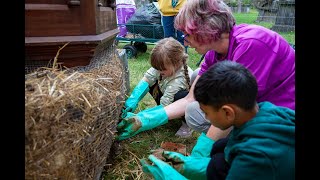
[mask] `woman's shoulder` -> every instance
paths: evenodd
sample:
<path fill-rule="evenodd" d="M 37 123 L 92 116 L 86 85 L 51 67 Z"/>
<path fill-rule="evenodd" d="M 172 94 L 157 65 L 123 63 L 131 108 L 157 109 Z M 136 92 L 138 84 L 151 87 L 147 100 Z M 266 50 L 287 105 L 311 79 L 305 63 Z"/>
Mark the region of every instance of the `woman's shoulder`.
<path fill-rule="evenodd" d="M 253 40 L 251 41 L 257 40 L 260 42 L 267 42 L 271 40 L 275 40 L 277 38 L 275 38 L 278 34 L 275 32 L 269 29 L 259 25 L 249 24 L 241 24 L 234 26 L 234 27 L 231 33 L 231 38 L 233 38 L 237 40 L 238 41 L 249 40 Z"/>

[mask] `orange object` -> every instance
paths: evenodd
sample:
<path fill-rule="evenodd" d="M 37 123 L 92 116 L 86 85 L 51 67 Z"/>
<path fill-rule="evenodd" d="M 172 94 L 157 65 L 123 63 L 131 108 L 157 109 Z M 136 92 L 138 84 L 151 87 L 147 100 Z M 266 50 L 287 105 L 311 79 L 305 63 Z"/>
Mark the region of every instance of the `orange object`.
<path fill-rule="evenodd" d="M 167 151 L 172 151 L 180 153 L 184 155 L 187 155 L 186 149 L 186 145 L 180 143 L 166 142 L 162 142 L 160 146 L 162 146 L 160 147 Z"/>
<path fill-rule="evenodd" d="M 166 142 L 162 142 L 160 146 L 161 147 L 155 150 L 154 149 L 152 154 L 155 156 L 159 159 L 165 161 L 165 159 L 162 155 L 163 151 L 171 151 L 180 153 L 186 156 L 188 155 L 188 154 L 186 150 L 186 145 L 180 143 Z"/>

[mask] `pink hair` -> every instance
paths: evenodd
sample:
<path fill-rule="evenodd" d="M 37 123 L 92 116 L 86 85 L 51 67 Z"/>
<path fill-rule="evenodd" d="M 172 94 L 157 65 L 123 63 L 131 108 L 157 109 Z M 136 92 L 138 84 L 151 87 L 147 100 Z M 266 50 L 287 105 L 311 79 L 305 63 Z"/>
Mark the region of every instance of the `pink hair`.
<path fill-rule="evenodd" d="M 235 24 L 235 20 L 229 7 L 221 0 L 189 0 L 183 5 L 175 19 L 175 28 L 181 31 L 191 35 L 195 35 L 195 39 L 199 44 L 203 44 L 220 39 L 222 33 L 229 33 Z"/>

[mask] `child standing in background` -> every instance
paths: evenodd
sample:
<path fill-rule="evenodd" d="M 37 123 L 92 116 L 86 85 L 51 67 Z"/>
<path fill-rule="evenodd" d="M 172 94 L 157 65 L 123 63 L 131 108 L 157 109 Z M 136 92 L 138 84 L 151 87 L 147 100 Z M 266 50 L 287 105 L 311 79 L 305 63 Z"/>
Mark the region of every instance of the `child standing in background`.
<path fill-rule="evenodd" d="M 124 24 L 132 17 L 136 10 L 136 6 L 134 0 L 116 0 L 116 10 L 117 20 L 117 24 L 120 24 L 118 28 L 119 28 L 120 32 L 119 32 L 118 36 L 123 37 L 125 37 L 126 36 L 128 32 L 125 25 Z"/>
<path fill-rule="evenodd" d="M 172 1 L 164 0 L 158 0 L 160 14 L 161 12 L 161 18 L 164 31 L 164 37 L 173 37 L 179 41 L 182 45 L 184 45 L 183 36 L 182 38 L 183 33 L 182 32 L 175 29 L 174 26 L 174 20 L 180 9 L 186 1 L 187 0 L 170 0 Z"/>

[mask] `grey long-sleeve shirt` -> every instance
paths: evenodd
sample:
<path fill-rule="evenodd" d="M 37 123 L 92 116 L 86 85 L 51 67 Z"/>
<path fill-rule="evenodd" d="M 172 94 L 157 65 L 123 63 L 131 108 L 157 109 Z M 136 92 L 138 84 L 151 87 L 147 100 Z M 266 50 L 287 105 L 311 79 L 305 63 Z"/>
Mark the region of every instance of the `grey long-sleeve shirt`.
<path fill-rule="evenodd" d="M 159 87 L 163 95 L 160 99 L 160 104 L 166 106 L 172 103 L 174 99 L 174 96 L 178 91 L 187 89 L 188 85 L 186 81 L 185 75 L 183 66 L 172 76 L 168 77 L 162 79 L 159 83 Z M 159 71 L 151 67 L 144 75 L 150 87 L 154 85 L 160 77 L 160 75 Z M 188 72 L 190 79 L 193 72 L 193 71 L 188 65 Z"/>

